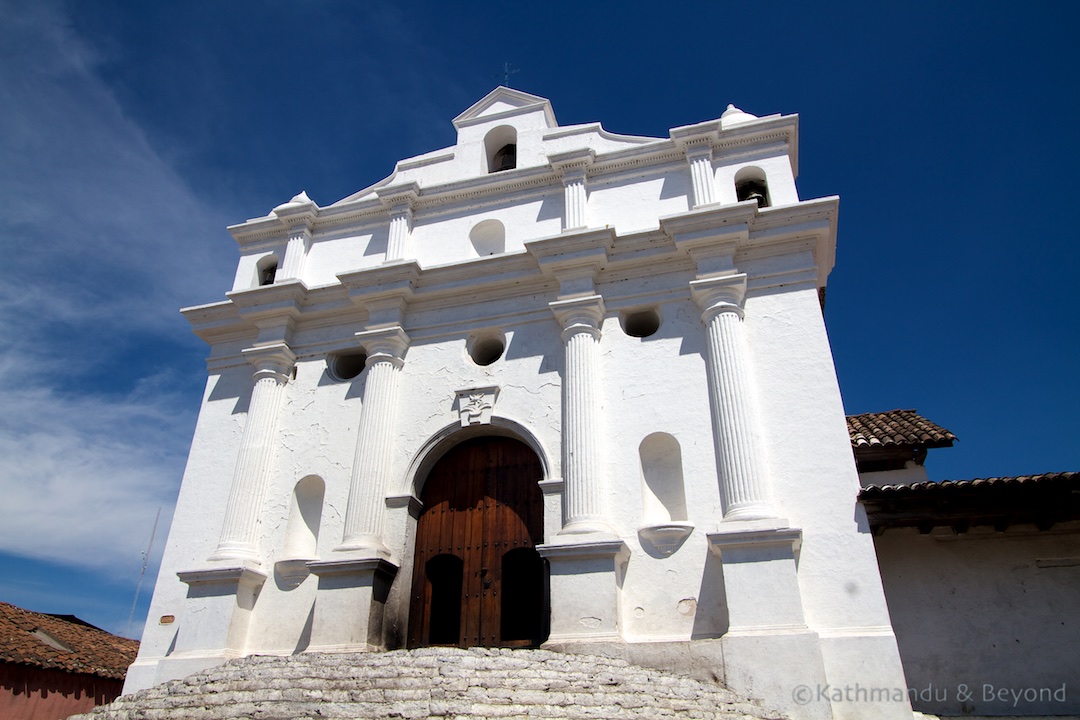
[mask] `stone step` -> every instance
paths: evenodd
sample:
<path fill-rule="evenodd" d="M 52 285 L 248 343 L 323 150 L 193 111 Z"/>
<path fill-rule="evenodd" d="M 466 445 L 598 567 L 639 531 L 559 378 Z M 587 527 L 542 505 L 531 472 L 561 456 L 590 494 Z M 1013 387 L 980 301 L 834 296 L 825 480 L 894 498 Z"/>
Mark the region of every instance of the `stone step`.
<path fill-rule="evenodd" d="M 226 719 L 291 720 L 311 718 L 465 720 L 480 718 L 555 718 L 567 720 L 690 718 L 705 720 L 785 720 L 785 716 L 772 712 L 717 685 L 633 665 L 618 659 L 535 650 L 426 648 L 375 653 L 337 654 L 308 653 L 291 656 L 253 656 L 235 660 L 179 680 L 171 681 L 121 698 L 70 720 L 222 720 Z"/>

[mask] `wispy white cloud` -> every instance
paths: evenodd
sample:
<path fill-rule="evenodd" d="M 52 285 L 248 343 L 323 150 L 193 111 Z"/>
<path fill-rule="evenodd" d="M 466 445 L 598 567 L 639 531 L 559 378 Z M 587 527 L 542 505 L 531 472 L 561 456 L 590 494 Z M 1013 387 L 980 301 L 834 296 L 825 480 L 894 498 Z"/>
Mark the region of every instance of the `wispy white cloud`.
<path fill-rule="evenodd" d="M 0 252 L 4 259 L 0 282 L 0 505 L 0 552 L 129 575 L 144 548 L 157 507 L 163 507 L 163 528 L 170 517 L 197 408 L 197 379 L 180 375 L 172 362 L 150 362 L 164 344 L 184 359 L 178 366 L 200 371 L 194 359 L 204 353 L 177 313 L 178 306 L 221 298 L 234 255 L 224 229 L 229 213 L 202 200 L 157 153 L 96 73 L 97 57 L 71 28 L 61 6 L 47 2 L 12 7 L 0 0 L 0 107 Z"/>

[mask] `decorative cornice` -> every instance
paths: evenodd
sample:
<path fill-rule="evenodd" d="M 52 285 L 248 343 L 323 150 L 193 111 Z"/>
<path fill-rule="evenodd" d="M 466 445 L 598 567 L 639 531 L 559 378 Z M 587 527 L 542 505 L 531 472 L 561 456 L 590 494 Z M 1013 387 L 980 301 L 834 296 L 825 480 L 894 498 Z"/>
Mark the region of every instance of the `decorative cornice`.
<path fill-rule="evenodd" d="M 233 584 L 255 588 L 260 587 L 267 578 L 267 573 L 252 563 L 246 562 L 239 566 L 210 568 L 187 571 L 180 571 L 176 574 L 182 582 L 190 586 L 213 584 Z"/>
<path fill-rule="evenodd" d="M 398 565 L 382 557 L 364 557 L 330 560 L 315 560 L 307 563 L 308 570 L 313 574 L 320 577 L 351 575 L 364 575 L 380 573 L 393 577 L 398 572 Z"/>
<path fill-rule="evenodd" d="M 357 332 L 355 336 L 368 354 L 366 365 L 369 367 L 377 362 L 388 362 L 398 367 L 403 364 L 404 356 L 409 346 L 410 340 L 409 336 L 401 326 L 374 329 Z"/>
<path fill-rule="evenodd" d="M 707 322 L 716 315 L 722 312 L 733 312 L 742 318 L 747 285 L 747 277 L 744 273 L 722 277 L 716 277 L 691 281 L 690 286 L 691 295 L 703 312 L 703 320 Z"/>
<path fill-rule="evenodd" d="M 562 340 L 566 342 L 572 336 L 582 332 L 586 332 L 598 338 L 605 313 L 605 307 L 602 296 L 597 295 L 564 300 L 559 300 L 549 303 L 550 308 L 563 329 Z"/>
<path fill-rule="evenodd" d="M 296 360 L 296 356 L 288 345 L 282 342 L 263 345 L 259 345 L 242 350 L 242 355 L 255 369 L 256 380 L 263 376 L 272 377 L 282 383 L 287 381 L 291 373 Z"/>
<path fill-rule="evenodd" d="M 590 148 L 583 148 L 562 152 L 549 154 L 546 159 L 554 171 L 560 176 L 575 171 L 584 171 L 595 162 L 596 152 Z"/>
<path fill-rule="evenodd" d="M 537 552 L 542 556 L 549 559 L 557 559 L 584 560 L 594 558 L 609 558 L 620 561 L 625 561 L 629 555 L 629 549 L 621 539 L 592 542 L 559 543 L 540 545 L 536 547 Z"/>
<path fill-rule="evenodd" d="M 377 196 L 384 207 L 393 213 L 404 207 L 411 208 L 419 197 L 421 191 L 418 182 L 411 181 L 399 184 L 384 186 L 375 191 Z"/>

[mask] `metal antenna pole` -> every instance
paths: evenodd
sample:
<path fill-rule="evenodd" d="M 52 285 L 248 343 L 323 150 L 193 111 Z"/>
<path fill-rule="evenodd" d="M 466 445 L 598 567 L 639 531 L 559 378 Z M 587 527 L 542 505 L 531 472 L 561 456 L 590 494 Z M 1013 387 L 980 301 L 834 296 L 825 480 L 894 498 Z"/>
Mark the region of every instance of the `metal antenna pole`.
<path fill-rule="evenodd" d="M 142 557 L 142 564 L 133 601 L 129 615 L 127 629 L 127 636 L 131 634 L 134 616 L 141 590 L 141 587 L 148 563 L 149 556 L 151 551 L 156 534 L 156 530 L 160 518 L 161 506 L 157 511 L 150 538 L 147 548 Z"/>
<path fill-rule="evenodd" d="M 520 72 L 520 69 L 511 69 L 511 64 L 505 61 L 503 70 L 504 80 L 504 86 L 509 87 L 510 85 L 510 75 Z"/>

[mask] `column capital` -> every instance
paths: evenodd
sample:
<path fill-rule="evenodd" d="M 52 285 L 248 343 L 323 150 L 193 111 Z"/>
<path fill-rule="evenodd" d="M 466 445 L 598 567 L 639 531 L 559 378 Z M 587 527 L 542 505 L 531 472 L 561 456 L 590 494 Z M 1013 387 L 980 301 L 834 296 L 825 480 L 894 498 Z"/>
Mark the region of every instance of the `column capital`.
<path fill-rule="evenodd" d="M 688 162 L 703 159 L 712 159 L 713 149 L 711 139 L 702 137 L 690 140 L 683 146 L 683 150 L 686 155 Z"/>
<path fill-rule="evenodd" d="M 307 196 L 306 192 L 302 191 L 289 201 L 274 208 L 271 213 L 279 222 L 288 227 L 291 235 L 295 227 L 306 228 L 309 232 L 318 217 L 320 207 Z"/>
<path fill-rule="evenodd" d="M 286 343 L 274 343 L 272 344 L 256 346 L 242 350 L 242 355 L 254 368 L 254 374 L 257 381 L 262 377 L 273 377 L 281 383 L 287 382 L 292 372 L 296 356 Z"/>
<path fill-rule="evenodd" d="M 706 323 L 713 317 L 724 312 L 732 312 L 742 318 L 747 284 L 747 275 L 742 273 L 725 276 L 693 280 L 690 284 L 691 295 L 703 312 L 702 318 Z"/>
<path fill-rule="evenodd" d="M 411 339 L 400 325 L 391 327 L 366 330 L 356 333 L 355 336 L 368 354 L 367 365 L 369 367 L 376 363 L 387 362 L 399 368 L 403 365 L 404 357 Z"/>
<path fill-rule="evenodd" d="M 375 191 L 381 203 L 392 212 L 401 212 L 410 210 L 420 194 L 420 186 L 414 181 L 379 188 Z"/>
<path fill-rule="evenodd" d="M 590 334 L 595 338 L 599 338 L 605 311 L 604 301 L 600 295 L 593 295 L 584 297 L 567 300 L 557 300 L 548 304 L 563 329 L 562 338 L 564 342 L 577 333 L 586 332 Z"/>
<path fill-rule="evenodd" d="M 548 162 L 556 173 L 563 177 L 583 177 L 587 168 L 595 161 L 595 151 L 589 148 L 583 148 L 547 155 Z"/>

